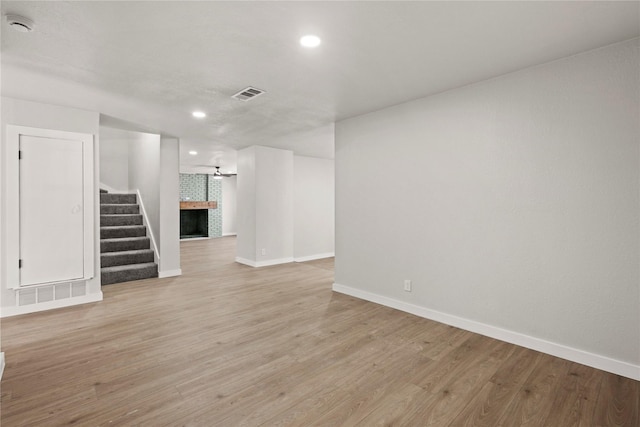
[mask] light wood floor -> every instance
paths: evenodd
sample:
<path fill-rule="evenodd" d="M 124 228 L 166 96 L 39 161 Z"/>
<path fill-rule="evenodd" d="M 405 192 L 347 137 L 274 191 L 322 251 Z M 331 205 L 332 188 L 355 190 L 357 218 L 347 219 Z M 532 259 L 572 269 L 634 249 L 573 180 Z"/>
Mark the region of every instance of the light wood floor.
<path fill-rule="evenodd" d="M 332 259 L 255 269 L 234 263 L 235 238 L 182 242 L 183 276 L 104 286 L 104 302 L 2 320 L 2 347 L 8 361 L 2 381 L 1 427 L 71 425 L 94 426 L 366 426 L 387 425 L 410 426 L 639 426 L 640 383 L 611 374 L 430 321 L 330 291 L 333 279 Z"/>

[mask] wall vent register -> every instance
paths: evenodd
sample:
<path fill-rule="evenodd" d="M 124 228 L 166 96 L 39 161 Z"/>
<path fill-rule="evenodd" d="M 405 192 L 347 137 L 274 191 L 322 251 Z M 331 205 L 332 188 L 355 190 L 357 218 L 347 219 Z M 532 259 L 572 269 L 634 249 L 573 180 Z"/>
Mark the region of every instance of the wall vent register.
<path fill-rule="evenodd" d="M 233 95 L 232 97 L 243 101 L 247 101 L 252 99 L 265 93 L 263 90 L 252 87 L 247 87 L 247 88 Z"/>

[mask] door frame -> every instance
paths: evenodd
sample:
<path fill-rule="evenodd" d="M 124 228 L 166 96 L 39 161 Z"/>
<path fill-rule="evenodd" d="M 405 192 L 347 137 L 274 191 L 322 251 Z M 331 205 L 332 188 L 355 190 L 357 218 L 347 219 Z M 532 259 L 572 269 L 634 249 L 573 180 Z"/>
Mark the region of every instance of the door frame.
<path fill-rule="evenodd" d="M 19 261 L 20 251 L 20 242 L 19 227 L 20 223 L 19 202 L 20 169 L 19 160 L 19 143 L 21 135 L 77 141 L 83 143 L 83 188 L 84 258 L 84 277 L 74 280 L 85 281 L 95 276 L 94 267 L 95 242 L 94 229 L 94 170 L 93 166 L 94 148 L 94 136 L 89 134 L 11 125 L 7 125 L 6 130 L 6 179 L 5 183 L 7 208 L 6 249 L 7 288 L 16 289 L 54 284 L 62 282 L 50 282 L 25 286 L 20 285 Z M 70 281 L 62 281 L 66 283 Z"/>

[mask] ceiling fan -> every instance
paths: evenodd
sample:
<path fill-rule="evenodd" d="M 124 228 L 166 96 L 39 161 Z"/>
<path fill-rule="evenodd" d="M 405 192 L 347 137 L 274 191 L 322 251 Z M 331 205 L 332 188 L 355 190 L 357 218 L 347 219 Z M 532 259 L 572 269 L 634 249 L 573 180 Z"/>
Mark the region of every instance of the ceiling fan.
<path fill-rule="evenodd" d="M 215 167 L 216 171 L 211 175 L 213 175 L 213 179 L 221 179 L 224 177 L 228 177 L 235 176 L 238 174 L 236 173 L 224 173 L 220 172 L 220 167 L 218 166 L 204 165 L 199 165 L 197 166 L 211 168 Z"/>

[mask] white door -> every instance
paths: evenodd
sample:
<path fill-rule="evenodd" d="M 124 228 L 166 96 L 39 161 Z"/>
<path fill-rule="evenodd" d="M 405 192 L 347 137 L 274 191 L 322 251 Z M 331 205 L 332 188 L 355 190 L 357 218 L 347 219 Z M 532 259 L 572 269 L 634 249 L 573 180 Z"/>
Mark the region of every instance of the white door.
<path fill-rule="evenodd" d="M 20 286 L 78 279 L 84 277 L 84 229 L 83 144 L 81 140 L 58 139 L 36 136 L 20 135 L 19 140 L 20 157 L 19 164 L 19 228 Z"/>

